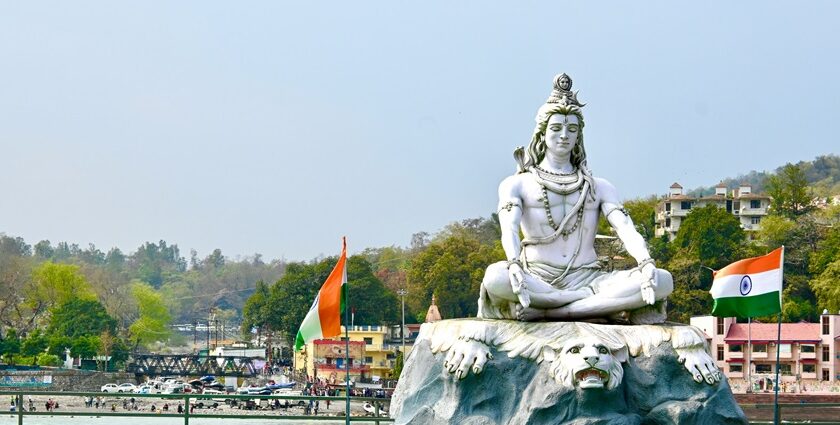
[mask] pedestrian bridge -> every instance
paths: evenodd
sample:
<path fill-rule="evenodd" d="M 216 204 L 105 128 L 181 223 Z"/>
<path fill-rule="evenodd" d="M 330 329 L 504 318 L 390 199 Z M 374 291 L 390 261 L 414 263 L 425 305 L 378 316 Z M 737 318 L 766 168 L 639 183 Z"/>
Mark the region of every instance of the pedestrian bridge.
<path fill-rule="evenodd" d="M 139 354 L 132 356 L 128 364 L 128 371 L 137 375 L 154 376 L 176 375 L 181 376 L 202 376 L 206 375 L 248 377 L 255 376 L 259 374 L 266 360 L 252 357 L 220 356 L 176 355 Z"/>

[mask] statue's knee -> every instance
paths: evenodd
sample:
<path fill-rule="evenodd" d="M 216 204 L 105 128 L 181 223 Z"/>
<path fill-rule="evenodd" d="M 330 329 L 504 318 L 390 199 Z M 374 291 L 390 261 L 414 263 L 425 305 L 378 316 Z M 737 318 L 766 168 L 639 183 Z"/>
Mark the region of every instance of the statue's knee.
<path fill-rule="evenodd" d="M 657 284 L 655 292 L 657 299 L 661 299 L 666 297 L 673 292 L 673 278 L 671 274 L 667 270 L 661 269 L 657 269 Z"/>
<path fill-rule="evenodd" d="M 483 278 L 482 285 L 491 295 L 500 296 L 512 291 L 510 287 L 507 270 L 507 266 L 505 262 L 500 262 L 489 265 Z"/>

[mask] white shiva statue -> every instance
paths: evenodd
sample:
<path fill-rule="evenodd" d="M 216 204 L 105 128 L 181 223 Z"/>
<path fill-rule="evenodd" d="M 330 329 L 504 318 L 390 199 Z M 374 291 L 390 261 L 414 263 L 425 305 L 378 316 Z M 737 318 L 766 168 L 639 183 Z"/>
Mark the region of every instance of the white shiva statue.
<path fill-rule="evenodd" d="M 513 152 L 519 169 L 517 173 L 504 179 L 499 186 L 498 214 L 502 232 L 501 241 L 508 260 L 489 265 L 481 284 L 478 318 L 515 319 L 523 321 L 604 319 L 608 321 L 642 324 L 662 323 L 665 319 L 665 299 L 673 290 L 672 275 L 665 270 L 656 268 L 645 243 L 620 201 L 615 187 L 605 179 L 594 177 L 588 167 L 583 135 L 584 120 L 576 92 L 571 91 L 572 81 L 566 74 L 555 76 L 553 90 L 547 101 L 537 110 L 535 130 L 528 148 L 519 147 Z M 601 270 L 594 244 L 600 214 L 605 216 L 628 252 L 639 264 L 634 269 L 608 272 Z"/>

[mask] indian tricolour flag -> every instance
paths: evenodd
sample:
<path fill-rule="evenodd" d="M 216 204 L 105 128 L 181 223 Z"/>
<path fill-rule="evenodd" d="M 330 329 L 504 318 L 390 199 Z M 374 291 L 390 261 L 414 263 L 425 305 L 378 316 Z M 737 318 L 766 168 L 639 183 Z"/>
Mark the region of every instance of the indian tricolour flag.
<path fill-rule="evenodd" d="M 315 300 L 302 323 L 295 339 L 295 351 L 299 351 L 305 344 L 317 339 L 333 337 L 341 334 L 341 315 L 345 307 L 345 293 L 347 281 L 346 264 L 346 240 L 342 240 L 342 251 L 338 262 L 321 288 Z"/>
<path fill-rule="evenodd" d="M 784 247 L 780 247 L 765 256 L 750 258 L 735 262 L 715 272 L 712 287 L 710 291 L 714 299 L 712 315 L 720 317 L 751 317 L 764 316 L 781 312 L 781 303 Z"/>

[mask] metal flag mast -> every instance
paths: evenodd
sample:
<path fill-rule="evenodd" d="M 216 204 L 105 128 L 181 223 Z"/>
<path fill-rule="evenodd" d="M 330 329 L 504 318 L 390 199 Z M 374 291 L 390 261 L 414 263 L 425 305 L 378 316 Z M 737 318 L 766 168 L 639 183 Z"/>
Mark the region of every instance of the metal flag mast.
<path fill-rule="evenodd" d="M 344 308 L 344 315 L 345 322 L 344 326 L 345 330 L 345 360 L 346 382 L 346 396 L 345 419 L 346 425 L 350 425 L 350 377 L 349 373 L 350 369 L 349 350 L 350 346 L 349 333 L 349 282 L 346 278 L 346 267 L 344 271 L 345 276 L 343 288 Z M 345 247 L 346 245 L 346 239 L 345 241 Z"/>
<path fill-rule="evenodd" d="M 779 388 L 780 360 L 781 333 L 782 315 L 782 298 L 784 277 L 783 273 L 784 255 L 784 247 L 782 244 L 782 248 L 780 262 L 780 267 L 782 267 L 782 273 L 780 273 L 780 278 L 779 303 L 780 307 L 778 315 L 777 340 L 776 343 L 776 376 L 774 388 L 775 395 L 774 396 L 774 425 L 780 425 L 780 415 L 778 399 Z"/>

